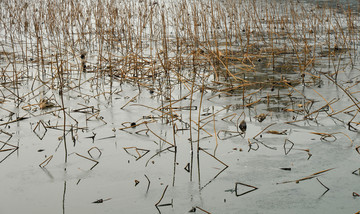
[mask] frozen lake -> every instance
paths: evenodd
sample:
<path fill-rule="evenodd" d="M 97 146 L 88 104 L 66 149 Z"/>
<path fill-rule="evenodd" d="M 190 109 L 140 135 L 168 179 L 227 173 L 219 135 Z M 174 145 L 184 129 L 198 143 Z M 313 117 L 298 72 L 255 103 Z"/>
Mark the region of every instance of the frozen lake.
<path fill-rule="evenodd" d="M 350 6 L 353 10 L 359 12 L 360 8 L 360 2 L 356 0 L 312 0 L 314 1 L 308 0 L 300 0 L 300 2 L 314 3 L 316 4 L 333 7 L 333 8 L 340 7 L 344 7 L 346 10 L 346 7 Z"/>
<path fill-rule="evenodd" d="M 360 211 L 360 144 L 359 135 L 360 115 L 359 16 L 355 13 L 337 13 L 336 9 L 319 8 L 312 4 L 283 1 L 194 1 L 127 1 L 51 1 L 31 2 L 3 0 L 0 4 L 0 164 L 2 187 L 0 213 L 158 213 L 356 213 Z M 358 1 L 353 1 L 354 8 L 358 7 Z"/>

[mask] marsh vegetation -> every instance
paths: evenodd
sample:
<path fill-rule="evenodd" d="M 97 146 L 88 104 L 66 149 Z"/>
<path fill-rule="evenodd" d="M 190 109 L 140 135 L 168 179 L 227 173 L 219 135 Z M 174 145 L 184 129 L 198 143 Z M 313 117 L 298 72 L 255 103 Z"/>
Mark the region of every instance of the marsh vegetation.
<path fill-rule="evenodd" d="M 1 0 L 0 6 L 0 167 L 3 184 L 0 211 L 7 213 L 114 213 L 125 209 L 127 213 L 240 213 L 306 213 L 310 212 L 335 213 L 343 212 L 354 213 L 359 211 L 360 144 L 358 139 L 360 103 L 358 99 L 360 78 L 359 68 L 359 14 L 355 9 L 344 4 L 332 7 L 295 1 L 245 0 L 155 1 L 145 0 L 125 1 L 103 0 L 45 0 L 30 2 L 22 0 Z"/>

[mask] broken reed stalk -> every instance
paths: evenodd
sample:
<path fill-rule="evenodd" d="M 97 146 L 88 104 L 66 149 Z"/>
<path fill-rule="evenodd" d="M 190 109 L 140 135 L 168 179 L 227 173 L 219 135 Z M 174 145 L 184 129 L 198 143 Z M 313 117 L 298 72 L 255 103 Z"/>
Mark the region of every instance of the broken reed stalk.
<path fill-rule="evenodd" d="M 222 164 L 227 168 L 229 166 L 217 158 L 213 155 L 204 150 L 204 149 L 200 147 L 199 149 L 205 153 L 212 157 L 216 160 Z"/>
<path fill-rule="evenodd" d="M 342 132 L 329 133 L 309 132 L 312 134 L 320 135 L 321 137 L 320 139 L 324 141 L 330 141 L 325 139 L 329 138 L 333 138 L 334 140 L 332 141 L 336 141 L 337 139 L 335 135 L 336 134 L 342 134 L 348 138 L 350 142 L 351 142 L 350 147 L 353 146 L 353 142 L 351 138 L 346 134 Z"/>
<path fill-rule="evenodd" d="M 198 130 L 197 135 L 197 159 L 198 177 L 198 182 L 200 187 L 200 181 L 201 177 L 200 172 L 200 158 L 199 154 L 200 148 L 200 125 L 201 119 L 200 121 L 202 105 L 204 92 L 205 88 L 204 85 L 204 81 L 203 83 L 201 93 L 200 104 L 199 102 L 198 117 L 198 122 L 197 126 Z"/>
<path fill-rule="evenodd" d="M 173 148 L 175 145 L 169 142 L 158 135 L 154 132 L 148 127 L 147 123 L 145 123 L 145 125 L 150 132 L 158 138 L 164 142 L 172 146 Z"/>
<path fill-rule="evenodd" d="M 102 154 L 101 150 L 97 147 L 91 147 L 88 151 L 89 156 L 94 159 L 94 158 L 91 153 L 91 151 L 95 149 L 96 150 L 100 153 L 99 154 L 97 158 L 100 158 Z"/>
<path fill-rule="evenodd" d="M 242 196 L 249 193 L 254 191 L 258 189 L 257 187 L 247 184 L 239 182 L 236 182 L 235 185 L 235 194 L 237 197 Z M 240 194 L 238 194 L 238 185 L 240 185 L 252 188 L 253 189 L 244 192 Z"/>
<path fill-rule="evenodd" d="M 334 112 L 333 108 L 332 108 L 330 103 L 318 92 L 314 89 L 312 88 L 314 92 L 318 94 L 326 103 L 329 108 L 331 109 L 332 113 Z"/>
<path fill-rule="evenodd" d="M 130 155 L 136 158 L 136 162 L 137 161 L 141 158 L 145 156 L 146 154 L 150 152 L 151 151 L 147 149 L 143 149 L 135 147 L 123 147 L 124 150 Z M 128 152 L 128 149 L 135 149 L 135 150 L 138 155 L 138 158 L 137 156 L 132 154 Z M 145 152 L 142 156 L 139 151 L 141 151 Z"/>
<path fill-rule="evenodd" d="M 53 156 L 52 154 L 51 156 L 50 156 L 43 161 L 43 162 L 39 164 L 39 167 L 43 168 L 48 165 L 51 160 L 52 160 Z"/>
<path fill-rule="evenodd" d="M 273 123 L 267 126 L 263 129 L 257 134 L 252 138 L 254 139 L 261 134 L 267 129 L 276 124 L 277 123 Z"/>
<path fill-rule="evenodd" d="M 332 109 L 330 105 L 331 105 L 338 101 L 340 99 L 332 99 L 330 102 L 311 112 L 304 116 L 305 120 L 307 117 L 308 119 L 310 115 L 318 113 L 322 111 L 326 111 L 324 112 L 328 111 L 326 109 L 330 108 Z"/>
<path fill-rule="evenodd" d="M 60 83 L 59 93 L 61 101 L 63 116 L 63 139 L 64 147 L 65 163 L 67 163 L 68 153 L 66 139 L 66 116 L 65 107 L 63 90 L 64 86 L 64 80 L 65 82 L 64 76 L 64 72 L 63 68 L 62 61 L 60 62 L 58 61 L 58 57 L 56 54 L 56 59 L 57 73 L 58 79 Z M 66 167 L 64 169 L 66 172 Z"/>
<path fill-rule="evenodd" d="M 289 154 L 289 153 L 292 149 L 295 144 L 293 142 L 286 138 L 283 145 L 284 150 L 285 154 L 285 155 Z M 287 150 L 286 145 L 288 141 L 291 145 L 290 148 L 288 148 Z"/>
<path fill-rule="evenodd" d="M 228 118 L 231 117 L 229 121 L 231 121 L 238 115 L 236 113 L 232 113 L 232 114 L 226 116 L 220 119 L 224 121 Z"/>
<path fill-rule="evenodd" d="M 300 183 L 298 182 L 303 181 L 311 179 L 326 172 L 333 170 L 335 168 L 331 168 L 329 169 L 323 170 L 312 174 L 308 176 L 295 180 L 291 181 L 287 181 L 278 183 L 275 184 L 283 184 L 295 182 L 296 183 Z"/>
<path fill-rule="evenodd" d="M 159 151 L 149 158 L 145 165 L 145 168 L 147 166 L 151 159 L 163 152 L 168 150 L 174 147 L 175 146 L 170 146 L 166 148 Z"/>
<path fill-rule="evenodd" d="M 202 208 L 201 208 L 198 206 L 196 206 L 196 208 L 208 214 L 212 214 L 211 213 L 207 211 Z"/>
<path fill-rule="evenodd" d="M 226 106 L 212 114 L 211 114 L 208 116 L 200 120 L 202 121 L 206 120 L 212 117 L 214 116 L 212 115 L 217 115 L 221 112 L 225 110 L 227 110 L 233 105 L 226 105 Z"/>
<path fill-rule="evenodd" d="M 159 207 L 158 206 L 162 200 L 164 196 L 169 185 L 167 185 L 164 190 L 159 200 L 155 205 L 155 207 Z"/>
<path fill-rule="evenodd" d="M 351 94 L 342 87 L 332 78 L 325 74 L 322 74 L 332 82 L 344 92 L 350 99 L 358 109 L 360 112 L 360 107 L 357 102 L 356 99 L 355 101 Z"/>
<path fill-rule="evenodd" d="M 316 178 L 319 183 L 325 188 L 326 188 L 326 191 L 331 190 L 326 186 L 317 178 Z"/>
<path fill-rule="evenodd" d="M 214 156 L 216 156 L 216 151 L 218 147 L 218 140 L 217 133 L 215 125 L 215 116 L 213 113 L 213 125 L 214 133 L 215 141 L 216 145 L 214 151 Z"/>
<path fill-rule="evenodd" d="M 199 132 L 201 130 L 205 132 L 207 135 L 208 133 L 209 138 L 210 137 L 214 136 L 211 134 L 203 128 L 204 126 L 211 122 L 211 121 L 206 122 L 204 125 L 200 126 L 199 125 L 197 122 L 193 121 L 192 122 L 199 127 L 198 128 L 198 129 L 193 128 L 195 129 L 193 130 L 197 130 Z"/>
<path fill-rule="evenodd" d="M 5 144 L 0 148 L 0 152 L 12 151 L 8 153 L 0 162 L 1 163 L 6 160 L 6 159 L 16 151 L 18 151 L 19 147 L 20 146 L 17 146 L 4 142 L 1 141 L 1 143 Z M 11 149 L 2 149 L 7 145 L 11 147 L 13 148 Z"/>
<path fill-rule="evenodd" d="M 74 153 L 77 155 L 85 159 L 89 160 L 93 162 L 95 162 L 95 164 L 89 169 L 91 170 L 97 165 L 99 164 L 99 161 L 89 158 L 85 156 L 81 155 L 77 153 Z"/>
<path fill-rule="evenodd" d="M 18 117 L 14 120 L 9 121 L 4 123 L 1 123 L 0 126 L 5 126 L 10 124 L 13 123 L 23 120 L 30 118 L 28 116 L 28 114 L 25 115 L 20 117 Z"/>
<path fill-rule="evenodd" d="M 128 104 L 136 99 L 140 94 L 140 91 L 138 94 L 133 97 L 120 108 L 120 109 L 124 109 Z"/>
<path fill-rule="evenodd" d="M 150 187 L 151 182 L 150 181 L 147 175 L 145 173 L 144 175 L 146 178 L 148 182 L 146 193 L 148 193 L 148 191 Z"/>
<path fill-rule="evenodd" d="M 190 121 L 189 126 L 189 135 L 191 155 L 190 160 L 190 182 L 192 181 L 193 173 L 193 163 L 194 147 L 192 138 L 192 112 L 193 98 L 195 83 L 195 74 L 193 74 L 193 77 L 191 81 L 190 102 L 189 120 Z"/>
<path fill-rule="evenodd" d="M 357 104 L 353 104 L 343 109 L 338 111 L 331 114 L 329 114 L 329 116 L 333 116 L 337 114 L 341 113 L 355 106 L 360 104 L 360 102 L 355 103 Z"/>

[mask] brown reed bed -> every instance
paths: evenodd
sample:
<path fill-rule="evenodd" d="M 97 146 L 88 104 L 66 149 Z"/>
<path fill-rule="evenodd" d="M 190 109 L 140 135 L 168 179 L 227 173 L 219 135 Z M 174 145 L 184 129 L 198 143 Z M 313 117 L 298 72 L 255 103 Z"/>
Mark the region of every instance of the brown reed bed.
<path fill-rule="evenodd" d="M 0 164 L 21 147 L 13 145 L 11 141 L 13 134 L 4 129 L 29 119 L 32 131 L 41 142 L 49 132 L 60 131 L 57 148 L 46 156 L 39 165 L 43 169 L 51 166 L 51 161 L 59 156 L 57 150 L 62 146 L 65 163 L 77 161 L 70 155 L 74 154 L 95 164 L 88 171 L 98 168 L 106 154 L 97 143 L 102 140 L 115 139 L 122 135 L 130 135 L 148 139 L 159 148 L 136 144 L 122 147 L 125 153 L 139 162 L 148 158 L 144 165 L 148 167 L 163 154 L 173 153 L 172 188 L 175 184 L 180 147 L 185 147 L 190 153 L 184 168 L 192 183 L 196 177 L 200 192 L 231 166 L 221 159 L 225 156 L 218 150 L 224 142 L 238 139 L 251 153 L 263 149 L 275 150 L 282 145 L 286 156 L 290 156 L 299 151 L 308 153 L 307 162 L 313 155 L 313 150 L 298 145 L 296 140 L 290 138 L 291 128 L 303 123 L 309 126 L 321 124 L 320 119 L 327 118 L 347 127 L 350 132 L 358 132 L 358 77 L 355 73 L 358 69 L 359 17 L 348 7 L 328 8 L 288 1 L 249 0 L 245 1 L 150 1 L 146 0 L 130 1 L 101 0 L 97 1 L 43 1 L 35 2 L 2 0 L 1 4 L 0 29 L 0 81 L 1 135 L 8 138 L 2 142 L 0 152 L 6 153 Z M 121 118 L 120 127 L 111 127 L 111 119 L 102 116 L 117 99 L 121 100 L 120 111 L 127 112 L 140 108 L 149 114 L 136 111 L 130 121 Z M 320 142 L 332 143 L 345 136 L 354 152 L 359 152 L 357 144 L 345 131 L 312 131 L 307 133 L 320 136 Z M 216 173 L 204 183 L 201 178 L 202 159 L 211 158 L 215 165 L 220 164 Z M 235 195 L 240 197 L 259 188 L 235 180 Z M 345 97 L 330 97 L 318 88 L 329 86 L 339 88 Z M 167 184 L 155 206 L 158 210 L 173 206 L 173 202 L 161 204 L 169 186 Z M 98 127 L 111 128 L 112 134 L 101 138 L 96 137 Z M 325 174 L 330 168 L 299 179 L 295 183 Z M 278 137 L 283 144 L 276 145 L 267 141 L 270 135 Z M 94 144 L 85 149 L 78 145 L 89 138 Z M 238 192 L 238 185 L 253 188 L 243 193 Z M 262 128 L 258 131 L 252 131 L 249 125 L 255 123 Z M 145 97 L 155 100 L 156 104 L 142 101 Z M 285 119 L 273 122 L 283 114 L 288 115 Z M 211 213 L 197 205 L 192 208 Z M 151 180 L 145 175 L 148 182 L 146 194 L 149 190 Z M 81 138 L 82 132 L 92 132 Z M 233 149 L 237 151 L 243 151 L 242 147 Z M 323 187 L 330 189 L 318 180 Z"/>

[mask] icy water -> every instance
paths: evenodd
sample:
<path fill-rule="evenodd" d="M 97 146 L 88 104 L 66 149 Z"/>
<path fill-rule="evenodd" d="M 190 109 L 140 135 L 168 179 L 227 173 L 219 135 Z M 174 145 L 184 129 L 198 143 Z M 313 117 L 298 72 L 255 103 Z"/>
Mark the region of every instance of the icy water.
<path fill-rule="evenodd" d="M 314 1 L 306 0 L 302 0 L 299 2 L 303 2 L 316 4 L 327 7 L 337 8 L 341 9 L 342 8 L 346 10 L 349 6 L 353 11 L 360 12 L 360 2 L 356 0 L 312 0 Z"/>
<path fill-rule="evenodd" d="M 108 16 L 104 15 L 104 24 L 92 23 L 96 30 L 92 31 L 85 27 L 96 16 L 94 11 L 110 11 L 114 17 L 118 13 L 110 7 L 83 3 L 72 7 L 79 15 L 70 23 L 76 27 L 71 31 L 58 32 L 66 28 L 67 10 L 61 10 L 64 20 L 58 23 L 52 19 L 50 4 L 34 5 L 27 12 L 33 12 L 33 30 L 26 31 L 3 17 L 5 27 L 1 33 L 0 67 L 1 71 L 0 110 L 0 178 L 2 182 L 0 213 L 88 213 L 292 213 L 356 213 L 360 211 L 360 180 L 359 100 L 359 32 L 345 27 L 350 25 L 358 29 L 359 17 L 329 16 L 326 22 L 318 21 L 330 14 L 326 9 L 312 13 L 312 7 L 306 4 L 309 9 L 288 10 L 282 5 L 248 4 L 237 12 L 250 18 L 227 20 L 225 13 L 236 14 L 228 7 L 212 11 L 216 17 L 208 32 L 217 28 L 219 34 L 206 33 L 205 20 L 210 20 L 209 11 L 192 17 L 192 12 L 210 10 L 210 5 L 191 2 L 167 6 L 157 2 L 140 1 L 113 5 L 127 12 L 117 34 Z M 16 8 L 27 8 L 28 4 L 14 6 L 12 15 L 5 13 L 11 7 L 3 1 L 2 12 L 9 17 L 17 17 Z M 125 21 L 137 15 L 144 18 L 144 22 L 135 22 L 147 27 L 138 29 Z M 137 39 L 144 28 L 153 37 Z M 185 11 L 181 16 L 170 9 L 177 5 Z M 224 29 L 225 21 L 215 27 L 224 17 L 233 28 Z M 152 24 L 143 12 L 156 14 Z M 94 13 L 87 20 L 85 11 L 80 15 L 81 10 Z M 191 49 L 193 44 L 200 43 L 201 49 Z M 195 25 L 180 24 L 176 20 L 187 21 Z M 167 39 L 152 43 L 168 33 Z M 227 33 L 228 37 L 212 38 Z M 168 7 L 170 12 L 166 13 L 161 9 Z M 207 45 L 218 47 L 211 50 Z M 194 30 L 194 26 L 205 27 Z"/>

